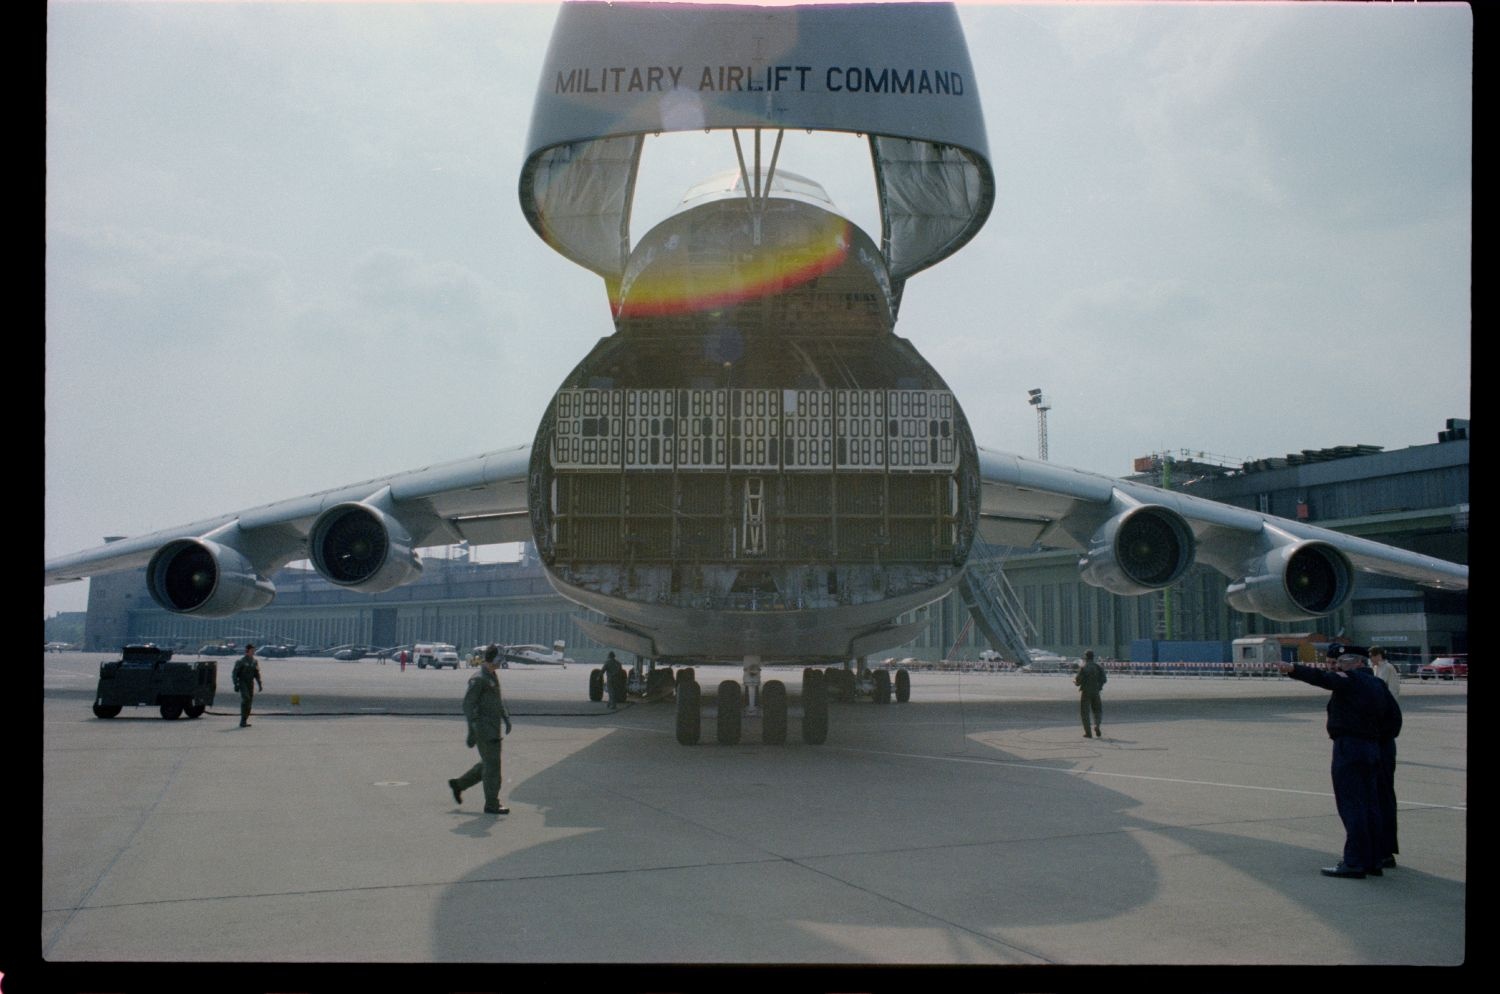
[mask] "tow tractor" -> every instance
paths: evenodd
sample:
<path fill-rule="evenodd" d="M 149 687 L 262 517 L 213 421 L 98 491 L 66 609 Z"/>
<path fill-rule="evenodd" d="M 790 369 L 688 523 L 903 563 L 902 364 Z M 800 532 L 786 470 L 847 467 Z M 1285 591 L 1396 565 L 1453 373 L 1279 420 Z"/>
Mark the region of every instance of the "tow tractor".
<path fill-rule="evenodd" d="M 171 662 L 172 650 L 147 644 L 124 646 L 121 659 L 102 663 L 93 709 L 95 716 L 102 719 L 117 717 L 124 706 L 157 706 L 163 719 L 173 720 L 185 713 L 190 719 L 199 717 L 213 703 L 216 689 L 216 661 Z"/>

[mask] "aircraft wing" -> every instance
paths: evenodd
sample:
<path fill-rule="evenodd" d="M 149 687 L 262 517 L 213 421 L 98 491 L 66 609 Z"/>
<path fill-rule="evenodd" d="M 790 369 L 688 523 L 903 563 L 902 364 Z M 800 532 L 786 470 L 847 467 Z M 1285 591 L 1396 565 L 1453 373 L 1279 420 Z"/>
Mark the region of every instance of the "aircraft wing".
<path fill-rule="evenodd" d="M 273 593 L 264 578 L 289 562 L 310 557 L 341 584 L 374 593 L 406 581 L 421 569 L 412 549 L 467 541 L 477 545 L 530 539 L 527 483 L 531 446 L 520 446 L 281 501 L 115 542 L 46 561 L 43 582 L 50 585 L 152 564 L 152 593 L 163 593 L 176 602 L 192 602 L 198 593 L 207 598 L 191 607 L 201 617 L 219 616 L 263 605 Z"/>
<path fill-rule="evenodd" d="M 1138 594 L 1168 586 L 1197 560 L 1232 578 L 1228 594 L 1233 606 L 1289 621 L 1320 615 L 1341 605 L 1352 583 L 1351 569 L 1401 578 L 1433 587 L 1458 590 L 1468 587 L 1468 567 L 1311 525 L 1206 499 L 980 448 L 980 538 L 995 544 L 1079 549 L 1084 579 L 1119 594 Z M 1300 603 L 1298 587 L 1311 599 Z"/>

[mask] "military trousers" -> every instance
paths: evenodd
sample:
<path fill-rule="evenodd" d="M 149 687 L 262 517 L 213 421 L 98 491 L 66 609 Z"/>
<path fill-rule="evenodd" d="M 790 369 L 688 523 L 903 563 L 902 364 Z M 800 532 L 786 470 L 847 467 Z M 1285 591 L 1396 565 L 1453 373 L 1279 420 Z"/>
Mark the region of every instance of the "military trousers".
<path fill-rule="evenodd" d="M 241 724 L 246 724 L 251 713 L 254 694 L 254 690 L 247 688 L 240 691 L 240 699 Z"/>
<path fill-rule="evenodd" d="M 1397 802 L 1394 784 L 1396 761 L 1396 743 L 1394 739 L 1384 739 L 1380 744 L 1379 785 L 1379 801 L 1381 832 L 1378 842 L 1381 858 L 1392 856 L 1399 851 L 1397 836 Z"/>
<path fill-rule="evenodd" d="M 484 803 L 486 808 L 499 808 L 499 796 L 501 781 L 501 763 L 502 741 L 497 739 L 488 741 L 479 741 L 475 747 L 479 751 L 480 760 L 454 781 L 460 790 L 465 790 L 479 783 L 483 784 Z"/>
<path fill-rule="evenodd" d="M 1091 733 L 1090 710 L 1093 716 L 1092 727 L 1097 727 L 1101 724 L 1102 708 L 1101 694 L 1097 692 L 1082 691 L 1080 697 L 1080 715 L 1085 733 Z"/>
<path fill-rule="evenodd" d="M 1359 870 L 1377 869 L 1385 854 L 1380 852 L 1384 833 L 1380 805 L 1380 748 L 1377 742 L 1352 736 L 1342 736 L 1334 740 L 1331 773 L 1337 810 L 1346 831 L 1343 862 L 1346 867 Z"/>

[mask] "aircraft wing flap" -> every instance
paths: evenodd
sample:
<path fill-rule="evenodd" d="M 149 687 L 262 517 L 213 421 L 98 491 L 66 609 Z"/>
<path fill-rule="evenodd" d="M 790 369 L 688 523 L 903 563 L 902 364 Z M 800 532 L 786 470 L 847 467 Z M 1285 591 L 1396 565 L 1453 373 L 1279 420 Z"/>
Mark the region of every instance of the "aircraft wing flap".
<path fill-rule="evenodd" d="M 464 540 L 474 545 L 480 545 L 528 541 L 532 538 L 529 513 L 525 511 L 458 517 L 452 520 L 451 524 Z"/>
<path fill-rule="evenodd" d="M 981 513 L 978 526 L 978 533 L 981 540 L 987 544 L 1017 547 L 1026 547 L 1041 542 L 1043 535 L 1050 529 L 1052 522 L 1047 520 L 1007 515 L 988 515 Z"/>

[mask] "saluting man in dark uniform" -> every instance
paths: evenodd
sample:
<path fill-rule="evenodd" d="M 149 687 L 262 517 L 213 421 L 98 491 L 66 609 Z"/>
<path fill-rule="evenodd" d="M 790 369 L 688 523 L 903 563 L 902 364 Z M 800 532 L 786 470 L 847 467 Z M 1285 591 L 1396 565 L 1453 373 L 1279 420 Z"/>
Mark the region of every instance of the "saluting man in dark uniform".
<path fill-rule="evenodd" d="M 256 689 L 264 690 L 257 661 L 254 656 L 255 646 L 248 643 L 245 647 L 245 654 L 236 661 L 232 670 L 232 681 L 234 689 L 241 695 L 241 716 L 240 727 L 249 727 L 248 719 L 251 712 L 253 699 Z"/>
<path fill-rule="evenodd" d="M 499 797 L 501 779 L 502 723 L 506 734 L 510 733 L 511 723 L 504 705 L 497 673 L 499 649 L 493 644 L 486 648 L 479 671 L 470 678 L 463 703 L 463 709 L 468 725 L 467 745 L 478 749 L 481 760 L 458 778 L 449 780 L 448 784 L 456 802 L 461 803 L 462 791 L 482 781 L 485 801 L 484 813 L 501 815 L 508 814 L 510 809 L 500 804 Z"/>
<path fill-rule="evenodd" d="M 1341 878 L 1363 878 L 1368 875 L 1381 876 L 1387 838 L 1380 802 L 1380 763 L 1381 741 L 1390 731 L 1392 697 L 1383 683 L 1367 670 L 1362 656 L 1349 653 L 1338 656 L 1331 671 L 1295 664 L 1281 664 L 1280 671 L 1294 679 L 1332 691 L 1327 707 L 1327 731 L 1333 742 L 1331 775 L 1338 812 L 1347 834 L 1342 860 L 1336 866 L 1321 868 L 1322 875 Z"/>

